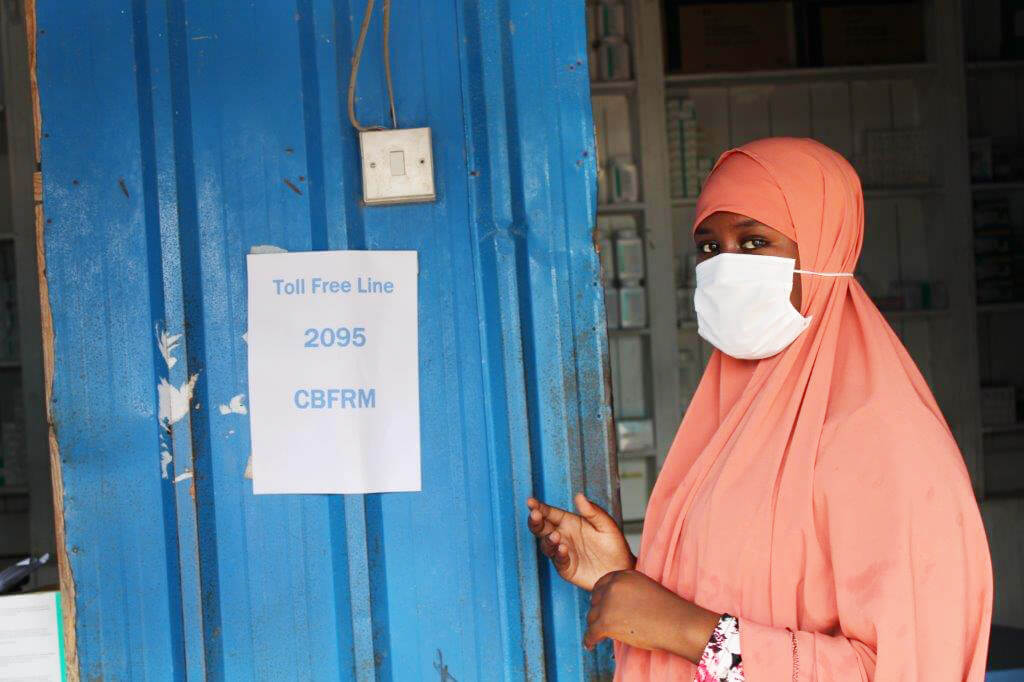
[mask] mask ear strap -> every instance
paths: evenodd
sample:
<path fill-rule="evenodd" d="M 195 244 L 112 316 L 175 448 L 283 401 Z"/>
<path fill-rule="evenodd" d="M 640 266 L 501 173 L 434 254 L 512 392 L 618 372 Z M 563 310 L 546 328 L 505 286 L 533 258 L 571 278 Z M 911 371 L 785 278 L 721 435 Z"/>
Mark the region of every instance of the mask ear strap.
<path fill-rule="evenodd" d="M 794 273 L 827 277 L 854 277 L 854 273 L 836 272 L 818 272 L 798 269 L 794 269 Z"/>

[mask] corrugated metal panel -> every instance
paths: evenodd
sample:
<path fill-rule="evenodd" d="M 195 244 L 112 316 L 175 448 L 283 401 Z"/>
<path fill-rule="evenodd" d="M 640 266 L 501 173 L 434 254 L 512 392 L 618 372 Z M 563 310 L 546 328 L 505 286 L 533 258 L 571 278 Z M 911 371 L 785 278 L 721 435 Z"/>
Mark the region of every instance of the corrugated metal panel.
<path fill-rule="evenodd" d="M 400 125 L 433 127 L 438 197 L 436 204 L 361 208 L 357 142 L 343 112 L 348 66 L 363 0 L 193 2 L 166 0 L 75 3 L 40 0 L 37 5 L 46 260 L 56 352 L 52 408 L 62 464 L 66 543 L 76 588 L 77 636 L 82 676 L 91 679 L 485 679 L 602 678 L 612 669 L 608 647 L 591 656 L 581 650 L 586 597 L 550 574 L 525 525 L 522 501 L 531 491 L 564 506 L 580 487 L 607 505 L 613 499 L 603 303 L 591 235 L 596 167 L 588 93 L 583 2 L 397 0 L 392 11 L 392 52 Z M 246 389 L 245 253 L 260 243 L 290 249 L 417 249 L 420 254 L 420 303 L 423 493 L 362 496 L 254 496 L 243 474 L 249 454 L 248 417 L 215 409 Z M 385 121 L 379 38 L 369 39 L 360 80 L 359 114 L 363 121 Z M 158 382 L 179 390 L 197 376 L 189 413 L 167 433 L 158 425 Z M 182 334 L 171 368 L 158 350 L 157 336 Z"/>

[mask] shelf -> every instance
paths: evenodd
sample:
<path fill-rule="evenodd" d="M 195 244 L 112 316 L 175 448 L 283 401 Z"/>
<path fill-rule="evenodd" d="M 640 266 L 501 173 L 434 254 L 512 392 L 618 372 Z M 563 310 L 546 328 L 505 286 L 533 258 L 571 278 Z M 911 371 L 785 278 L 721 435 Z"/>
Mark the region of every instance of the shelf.
<path fill-rule="evenodd" d="M 1024 191 L 1024 181 L 1011 181 L 1007 182 L 982 182 L 972 183 L 971 188 L 973 192 L 999 192 Z"/>
<path fill-rule="evenodd" d="M 28 488 L 25 486 L 0 486 L 0 498 L 5 497 L 11 497 L 28 496 L 29 492 Z"/>
<path fill-rule="evenodd" d="M 863 190 L 864 200 L 918 197 L 926 197 L 940 192 L 941 188 L 931 185 L 924 186 L 911 186 L 884 188 L 867 188 Z M 684 198 L 672 198 L 672 207 L 681 207 L 696 206 L 697 197 L 688 197 Z M 1024 182 L 1020 187 L 1024 190 Z"/>
<path fill-rule="evenodd" d="M 644 459 L 653 457 L 657 457 L 657 453 L 652 449 L 643 449 L 645 450 L 625 451 L 618 451 L 618 459 Z"/>
<path fill-rule="evenodd" d="M 881 311 L 890 321 L 939 318 L 948 316 L 950 313 L 950 309 L 924 309 L 920 310 L 895 310 Z"/>
<path fill-rule="evenodd" d="M 695 320 L 688 320 L 686 321 L 678 322 L 677 325 L 679 331 L 692 332 L 696 332 L 698 328 L 698 322 Z"/>
<path fill-rule="evenodd" d="M 716 85 L 735 86 L 775 83 L 781 81 L 809 81 L 901 78 L 930 75 L 936 71 L 931 63 L 909 63 L 905 64 L 803 68 L 741 72 L 728 72 L 666 75 L 664 80 L 666 89 Z"/>
<path fill-rule="evenodd" d="M 631 202 L 627 203 L 605 204 L 599 204 L 597 208 L 598 215 L 627 213 L 640 212 L 646 210 L 646 204 L 642 202 Z"/>
<path fill-rule="evenodd" d="M 20 369 L 21 365 L 21 362 L 17 360 L 0 360 L 0 370 L 5 369 Z"/>
<path fill-rule="evenodd" d="M 979 314 L 994 314 L 1020 312 L 1024 312 L 1024 301 L 1019 301 L 1015 302 L 979 304 L 977 304 L 977 310 Z"/>
<path fill-rule="evenodd" d="M 643 520 L 630 520 L 623 522 L 623 532 L 629 534 L 638 534 L 642 532 L 643 528 Z"/>
<path fill-rule="evenodd" d="M 998 425 L 983 426 L 982 431 L 984 435 L 994 435 L 1005 434 L 1024 433 L 1024 422 L 1017 422 L 1017 423 Z"/>
<path fill-rule="evenodd" d="M 984 71 L 1001 70 L 1024 69 L 1024 60 L 990 60 L 988 61 L 971 61 L 966 63 L 966 69 L 969 71 Z"/>
<path fill-rule="evenodd" d="M 651 333 L 649 328 L 646 327 L 642 328 L 621 328 L 609 329 L 608 333 L 610 337 L 635 336 L 638 335 L 648 335 Z"/>
<path fill-rule="evenodd" d="M 13 242 L 15 238 L 12 233 L 0 233 L 0 243 L 7 242 Z"/>
<path fill-rule="evenodd" d="M 626 80 L 624 81 L 592 81 L 590 86 L 592 95 L 604 95 L 631 94 L 636 91 L 637 85 L 635 80 Z"/>

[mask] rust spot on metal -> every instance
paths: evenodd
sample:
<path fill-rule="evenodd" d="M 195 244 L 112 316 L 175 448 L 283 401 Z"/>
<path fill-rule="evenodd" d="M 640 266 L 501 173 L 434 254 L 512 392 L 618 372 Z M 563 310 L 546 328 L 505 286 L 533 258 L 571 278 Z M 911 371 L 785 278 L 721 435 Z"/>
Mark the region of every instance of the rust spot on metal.
<path fill-rule="evenodd" d="M 290 181 L 290 180 L 286 178 L 282 181 L 294 192 L 301 197 L 303 193 L 300 188 Z"/>
<path fill-rule="evenodd" d="M 291 147 L 287 147 L 283 150 L 288 154 L 292 154 L 294 153 L 294 149 Z"/>
<path fill-rule="evenodd" d="M 124 178 L 118 178 L 118 185 L 124 194 L 126 198 L 131 198 L 125 182 Z"/>

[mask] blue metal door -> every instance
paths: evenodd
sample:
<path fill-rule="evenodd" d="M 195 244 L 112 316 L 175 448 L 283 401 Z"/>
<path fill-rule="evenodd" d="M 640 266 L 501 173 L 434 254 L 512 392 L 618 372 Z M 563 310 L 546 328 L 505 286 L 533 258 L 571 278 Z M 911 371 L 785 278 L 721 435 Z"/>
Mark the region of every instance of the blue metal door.
<path fill-rule="evenodd" d="M 361 205 L 358 145 L 345 113 L 345 86 L 364 0 L 101 0 L 85 3 L 38 0 L 36 36 L 42 123 L 43 231 L 54 357 L 50 408 L 60 466 L 63 535 L 73 593 L 74 648 L 84 679 L 447 680 L 600 679 L 612 670 L 608 647 L 591 656 L 580 649 L 587 597 L 551 575 L 526 527 L 523 500 L 532 492 L 563 506 L 579 488 L 609 506 L 614 498 L 603 302 L 592 238 L 596 172 L 582 0 L 394 0 L 391 40 L 399 125 L 432 127 L 438 200 L 431 204 L 368 208 Z M 413 494 L 254 496 L 246 472 L 250 448 L 247 413 L 245 255 L 267 246 L 294 251 L 333 249 L 416 249 L 420 260 L 420 361 L 423 492 Z M 363 122 L 387 122 L 378 30 L 372 30 L 360 74 L 358 112 Z"/>

